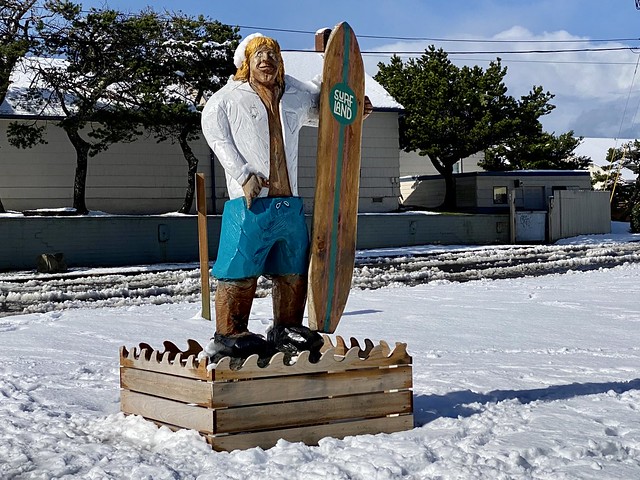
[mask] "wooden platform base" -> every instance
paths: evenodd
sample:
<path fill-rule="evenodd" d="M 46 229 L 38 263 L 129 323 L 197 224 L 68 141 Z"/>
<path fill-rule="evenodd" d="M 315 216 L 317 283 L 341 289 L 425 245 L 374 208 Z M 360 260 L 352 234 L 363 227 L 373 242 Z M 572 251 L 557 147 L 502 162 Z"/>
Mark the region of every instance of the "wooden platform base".
<path fill-rule="evenodd" d="M 229 358 L 224 358 L 215 365 L 209 365 L 207 359 L 197 360 L 203 346 L 189 339 L 187 350 L 181 350 L 171 342 L 165 342 L 161 352 L 144 343 L 131 349 L 120 347 L 121 410 L 128 414 L 135 414 L 173 429 L 194 429 L 201 433 L 215 450 L 228 451 L 255 447 L 270 448 L 280 439 L 314 445 L 323 437 L 342 438 L 346 436 L 364 434 L 391 433 L 413 428 L 412 381 L 411 357 L 407 353 L 405 344 L 397 343 L 393 351 L 385 341 L 375 345 L 367 339 L 362 347 L 353 337 L 348 348 L 341 337 L 336 337 L 336 345 L 326 335 L 322 358 L 316 363 L 311 363 L 304 351 L 293 365 L 285 365 L 283 353 L 276 354 L 266 367 L 258 366 L 257 356 L 250 357 L 241 366 L 232 365 Z"/>

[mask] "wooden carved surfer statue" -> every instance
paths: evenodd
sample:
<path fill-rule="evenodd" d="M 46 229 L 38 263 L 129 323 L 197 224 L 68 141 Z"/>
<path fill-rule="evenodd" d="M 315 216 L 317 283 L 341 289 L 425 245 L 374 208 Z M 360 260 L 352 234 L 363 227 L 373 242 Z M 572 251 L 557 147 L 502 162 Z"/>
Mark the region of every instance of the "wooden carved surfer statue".
<path fill-rule="evenodd" d="M 278 42 L 259 33 L 245 38 L 236 51 L 234 62 L 238 69 L 234 77 L 208 100 L 202 115 L 202 128 L 209 145 L 224 168 L 229 196 L 224 208 L 218 254 L 212 272 L 218 281 L 215 297 L 216 333 L 206 350 L 214 362 L 223 357 L 245 358 L 254 353 L 265 359 L 279 350 L 291 355 L 308 349 L 316 358 L 324 341 L 319 334 L 302 325 L 306 299 L 309 240 L 302 200 L 298 195 L 297 180 L 298 154 L 298 133 L 304 125 L 317 118 L 319 90 L 286 75 Z M 248 331 L 249 317 L 259 275 L 269 276 L 273 282 L 273 306 L 274 324 L 267 332 L 267 338 Z"/>

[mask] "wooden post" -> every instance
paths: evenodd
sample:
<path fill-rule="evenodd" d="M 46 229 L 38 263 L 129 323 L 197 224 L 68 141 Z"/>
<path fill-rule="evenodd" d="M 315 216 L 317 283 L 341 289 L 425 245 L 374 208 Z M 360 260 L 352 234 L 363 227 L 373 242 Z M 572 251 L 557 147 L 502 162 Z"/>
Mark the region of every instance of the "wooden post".
<path fill-rule="evenodd" d="M 210 294 L 209 271 L 208 237 L 207 230 L 207 215 L 205 185 L 205 177 L 203 173 L 196 173 L 196 197 L 198 217 L 198 228 L 199 250 L 201 281 L 202 311 L 202 317 L 211 320 Z"/>
<path fill-rule="evenodd" d="M 508 199 L 510 214 L 509 212 L 510 226 L 509 230 L 510 234 L 510 243 L 515 245 L 516 241 L 516 231 L 517 227 L 516 218 L 516 207 L 515 202 L 516 200 L 515 189 L 509 189 Z"/>

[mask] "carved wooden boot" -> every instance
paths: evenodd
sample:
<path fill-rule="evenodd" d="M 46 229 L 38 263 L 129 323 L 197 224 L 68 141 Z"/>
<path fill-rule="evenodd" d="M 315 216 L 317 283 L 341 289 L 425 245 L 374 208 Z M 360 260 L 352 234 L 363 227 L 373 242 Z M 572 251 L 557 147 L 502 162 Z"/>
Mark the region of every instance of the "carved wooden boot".
<path fill-rule="evenodd" d="M 262 336 L 248 331 L 248 321 L 257 284 L 257 277 L 235 281 L 218 281 L 215 297 L 216 331 L 212 342 L 208 346 L 207 351 L 212 361 L 216 362 L 226 356 L 244 359 L 256 353 L 261 358 L 270 358 L 275 351 L 272 346 Z"/>
<path fill-rule="evenodd" d="M 285 353 L 285 358 L 290 361 L 301 352 L 306 350 L 310 351 L 310 360 L 315 363 L 320 357 L 320 349 L 324 343 L 321 335 L 302 325 L 307 289 L 307 277 L 300 275 L 273 276 L 273 300 L 274 324 L 267 332 L 267 339 L 277 350 Z"/>

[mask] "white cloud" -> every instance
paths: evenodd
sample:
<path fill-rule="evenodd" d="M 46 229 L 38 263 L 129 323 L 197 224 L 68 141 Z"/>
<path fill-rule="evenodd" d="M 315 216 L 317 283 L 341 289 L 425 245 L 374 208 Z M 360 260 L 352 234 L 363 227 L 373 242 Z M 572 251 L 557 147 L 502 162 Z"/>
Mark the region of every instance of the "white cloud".
<path fill-rule="evenodd" d="M 515 26 L 489 37 L 479 39 L 491 42 L 397 42 L 377 47 L 375 51 L 412 52 L 423 52 L 428 45 L 434 44 L 450 53 L 449 58 L 456 64 L 478 65 L 485 67 L 498 56 L 509 70 L 505 79 L 511 95 L 518 97 L 528 93 L 534 85 L 539 85 L 556 96 L 552 102 L 557 108 L 542 120 L 546 129 L 558 133 L 574 130 L 577 135 L 588 137 L 615 137 L 620 136 L 637 137 L 637 113 L 640 96 L 640 73 L 634 74 L 639 53 L 626 49 L 629 45 L 619 42 L 594 42 L 584 37 L 575 36 L 563 30 L 535 34 L 522 26 Z M 377 70 L 377 63 L 389 57 L 365 55 L 366 69 L 374 75 Z M 509 51 L 529 51 L 580 50 L 576 51 L 552 53 L 528 53 L 510 54 Z M 587 51 L 593 49 L 620 49 L 625 50 Z M 457 54 L 453 52 L 469 52 L 469 54 Z M 470 52 L 494 52 L 474 54 Z"/>

